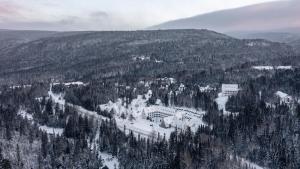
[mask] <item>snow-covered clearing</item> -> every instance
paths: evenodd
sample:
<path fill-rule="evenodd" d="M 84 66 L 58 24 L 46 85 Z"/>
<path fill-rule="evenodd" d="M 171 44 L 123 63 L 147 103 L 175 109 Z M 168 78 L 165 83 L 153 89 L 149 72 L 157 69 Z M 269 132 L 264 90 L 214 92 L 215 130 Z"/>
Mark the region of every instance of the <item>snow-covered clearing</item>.
<path fill-rule="evenodd" d="M 208 85 L 204 87 L 200 86 L 198 86 L 200 91 L 202 92 L 206 92 L 216 90 L 216 89 L 211 87 Z"/>
<path fill-rule="evenodd" d="M 52 92 L 52 86 L 51 86 L 49 91 L 48 92 L 49 97 L 53 100 L 52 101 L 59 104 L 61 108 L 65 107 L 65 105 L 67 105 L 76 109 L 78 113 L 84 116 L 88 116 L 88 117 L 96 119 L 101 121 L 102 119 L 104 120 L 109 119 L 97 114 L 97 112 L 91 111 L 88 110 L 80 106 L 69 103 L 66 102 L 63 94 L 56 94 Z M 107 166 L 110 169 L 118 168 L 119 164 L 118 159 L 109 154 L 103 152 L 99 152 L 99 157 L 100 155 L 103 160 L 103 166 Z M 91 149 L 97 149 L 97 146 L 96 142 L 99 138 L 99 134 L 97 134 L 94 142 L 91 146 L 90 144 Z M 42 128 L 46 130 L 45 131 L 57 133 L 61 132 L 63 131 L 57 130 L 52 130 L 48 128 Z"/>
<path fill-rule="evenodd" d="M 12 89 L 21 88 L 28 88 L 32 86 L 33 85 L 14 85 L 9 87 Z"/>
<path fill-rule="evenodd" d="M 266 42 L 252 41 L 254 42 L 248 42 L 246 45 L 250 47 L 258 46 L 262 47 L 266 47 L 271 45 L 270 44 Z"/>
<path fill-rule="evenodd" d="M 99 152 L 99 156 L 103 159 L 102 163 L 103 161 L 103 166 L 107 166 L 109 169 L 113 169 L 117 168 L 115 169 L 119 168 L 119 163 L 117 158 L 109 154 L 101 152 Z"/>
<path fill-rule="evenodd" d="M 165 135 L 166 138 L 169 138 L 170 134 L 174 131 L 174 128 L 163 128 L 159 126 L 159 124 L 151 122 L 151 121 L 143 119 L 140 118 L 140 119 L 133 120 L 132 122 L 126 119 L 116 118 L 116 121 L 119 129 L 123 131 L 125 125 L 126 133 L 127 134 L 128 134 L 132 131 L 135 136 L 141 135 L 140 136 L 140 137 L 149 138 L 157 138 L 157 137 L 159 133 L 161 138 L 162 137 Z"/>
<path fill-rule="evenodd" d="M 103 166 L 107 166 L 110 169 L 115 169 L 119 168 L 119 163 L 118 159 L 110 154 L 104 152 L 100 152 L 99 148 L 99 144 L 97 144 L 99 141 L 100 136 L 99 127 L 95 130 L 97 130 L 95 137 L 95 138 L 91 144 L 89 144 L 90 149 L 93 151 L 97 151 L 98 155 L 98 159 L 99 158 L 103 159 Z"/>
<path fill-rule="evenodd" d="M 49 97 L 51 98 L 54 103 L 58 103 L 59 107 L 62 109 L 67 105 L 73 108 L 78 111 L 78 113 L 84 116 L 92 117 L 99 120 L 99 119 L 102 120 L 102 119 L 105 120 L 109 118 L 107 118 L 102 116 L 97 114 L 98 113 L 94 111 L 90 111 L 86 109 L 81 106 L 75 105 L 71 103 L 67 103 L 64 98 L 64 95 L 60 93 L 61 94 L 57 94 L 53 93 L 52 88 L 52 86 L 51 86 L 49 91 L 48 92 Z"/>
<path fill-rule="evenodd" d="M 50 127 L 43 125 L 44 126 L 39 126 L 39 129 L 42 131 L 46 132 L 48 134 L 59 135 L 60 137 L 63 133 L 63 130 L 65 129 L 61 128 L 56 128 Z"/>
<path fill-rule="evenodd" d="M 215 100 L 218 106 L 219 111 L 220 110 L 223 110 L 224 115 L 227 115 L 231 113 L 227 111 L 226 110 L 226 104 L 228 100 L 229 97 L 227 96 L 225 96 L 221 93 L 219 93 L 217 98 Z"/>
<path fill-rule="evenodd" d="M 155 62 L 158 63 L 164 63 L 162 62 L 164 61 L 160 60 L 155 59 Z"/>
<path fill-rule="evenodd" d="M 29 120 L 33 120 L 33 116 L 25 111 L 24 109 L 20 109 L 17 114 L 21 116 L 23 118 Z"/>
<path fill-rule="evenodd" d="M 83 86 L 85 86 L 89 84 L 79 81 L 74 81 L 76 82 L 72 82 L 60 83 L 53 83 L 53 85 L 57 85 L 62 84 L 68 87 L 72 85 Z"/>
<path fill-rule="evenodd" d="M 202 116 L 206 113 L 203 111 L 190 108 L 180 107 L 173 107 L 175 106 L 166 107 L 158 103 L 161 101 L 157 101 L 158 105 L 148 105 L 147 102 L 152 94 L 151 89 L 144 96 L 140 95 L 135 99 L 134 98 L 130 104 L 126 105 L 125 99 L 120 98 L 115 102 L 110 102 L 106 104 L 100 105 L 100 109 L 103 110 L 114 113 L 117 124 L 120 129 L 123 130 L 125 125 L 126 132 L 132 131 L 136 134 L 140 134 L 140 136 L 156 137 L 159 133 L 161 137 L 166 136 L 166 138 L 169 138 L 171 132 L 175 130 L 176 127 L 180 129 L 184 129 L 189 126 L 195 132 L 200 125 L 206 125 L 202 120 Z M 165 127 L 161 127 L 162 120 L 165 124 Z M 125 120 L 121 117 L 125 115 L 127 117 Z"/>
<path fill-rule="evenodd" d="M 61 136 L 63 132 L 63 128 L 55 128 L 44 125 L 37 124 L 40 130 L 46 132 L 48 134 L 60 135 Z M 33 118 L 33 116 L 27 112 L 27 111 L 22 108 L 20 108 L 17 114 L 21 116 L 22 118 L 32 121 L 32 125 L 34 123 Z"/>
<path fill-rule="evenodd" d="M 64 95 L 60 93 L 61 94 L 55 94 L 51 91 L 49 91 L 48 94 L 50 98 L 51 98 L 53 102 L 57 103 L 62 106 L 65 106 L 65 102 Z"/>
<path fill-rule="evenodd" d="M 243 164 L 241 165 L 246 166 L 250 169 L 252 168 L 253 169 L 264 169 L 264 168 L 254 163 L 249 161 L 242 158 L 241 157 L 242 163 Z"/>
<path fill-rule="evenodd" d="M 240 157 L 235 157 L 236 160 L 241 162 L 241 165 L 244 167 L 246 167 L 250 169 L 268 169 L 264 167 L 262 167 L 250 161 Z M 230 158 L 232 161 L 234 157 L 231 155 L 230 154 Z"/>
<path fill-rule="evenodd" d="M 288 70 L 292 69 L 292 66 L 254 66 L 251 68 L 258 70 L 275 70 L 273 69 L 280 70 Z"/>

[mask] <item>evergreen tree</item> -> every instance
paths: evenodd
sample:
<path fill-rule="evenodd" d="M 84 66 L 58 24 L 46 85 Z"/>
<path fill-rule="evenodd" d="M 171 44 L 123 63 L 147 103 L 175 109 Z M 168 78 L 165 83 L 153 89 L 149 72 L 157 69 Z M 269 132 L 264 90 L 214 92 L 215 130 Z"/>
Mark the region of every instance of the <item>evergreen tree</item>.
<path fill-rule="evenodd" d="M 42 133 L 41 142 L 41 150 L 43 158 L 46 158 L 48 153 L 48 138 L 46 133 Z"/>

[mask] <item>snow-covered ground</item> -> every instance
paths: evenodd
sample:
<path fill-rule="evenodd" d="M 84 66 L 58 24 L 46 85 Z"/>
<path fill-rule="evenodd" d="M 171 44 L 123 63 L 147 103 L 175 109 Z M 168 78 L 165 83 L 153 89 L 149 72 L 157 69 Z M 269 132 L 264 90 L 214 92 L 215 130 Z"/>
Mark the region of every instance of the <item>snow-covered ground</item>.
<path fill-rule="evenodd" d="M 50 127 L 43 125 L 44 126 L 39 126 L 39 129 L 49 134 L 57 135 L 61 136 L 63 134 L 63 130 L 65 129 L 61 128 L 56 128 Z"/>
<path fill-rule="evenodd" d="M 68 87 L 69 86 L 74 85 L 81 86 L 85 86 L 89 84 L 79 81 L 74 81 L 76 82 L 72 82 L 60 83 L 53 83 L 53 85 L 57 85 L 62 84 Z"/>
<path fill-rule="evenodd" d="M 162 63 L 164 61 L 155 59 L 155 62 L 158 63 Z"/>
<path fill-rule="evenodd" d="M 48 92 L 49 98 L 51 98 L 54 103 L 58 103 L 62 109 L 66 104 L 76 109 L 79 113 L 86 116 L 95 118 L 97 120 L 108 119 L 96 113 L 98 112 L 96 112 L 90 111 L 83 108 L 83 107 L 71 104 L 66 102 L 64 98 L 64 94 L 56 94 L 52 92 L 52 88 L 50 86 L 50 90 Z M 110 169 L 119 168 L 119 163 L 117 158 L 107 153 L 103 152 L 99 152 L 99 156 L 103 159 L 103 166 L 107 166 Z M 43 125 L 43 126 L 38 124 L 40 130 L 41 130 L 49 134 L 60 135 L 62 135 L 64 130 L 63 128 L 55 128 Z M 26 111 L 25 109 L 20 108 L 19 112 L 18 110 L 18 115 L 25 119 L 25 118 L 29 120 L 33 120 L 33 116 L 27 112 Z M 96 148 L 97 150 L 97 147 L 96 140 L 99 139 L 99 135 L 96 135 L 96 138 L 94 144 L 90 145 L 91 149 Z"/>
<path fill-rule="evenodd" d="M 29 120 L 33 120 L 33 116 L 25 111 L 24 109 L 20 109 L 17 114 L 21 116 L 23 118 Z"/>
<path fill-rule="evenodd" d="M 99 147 L 98 140 L 99 142 L 100 135 L 99 128 L 98 126 L 97 131 L 95 137 L 93 141 L 89 146 L 92 151 L 97 151 L 98 155 L 98 159 L 99 158 L 103 159 L 103 166 L 107 166 L 110 169 L 116 169 L 114 168 L 118 169 L 119 167 L 119 163 L 118 159 L 110 154 L 104 152 L 100 152 Z"/>
<path fill-rule="evenodd" d="M 152 94 L 151 89 L 144 96 L 140 95 L 135 99 L 133 99 L 131 103 L 126 105 L 125 99 L 120 98 L 115 102 L 111 102 L 111 101 L 106 104 L 100 105 L 100 110 L 105 110 L 109 112 L 113 112 L 118 126 L 123 131 L 125 126 L 127 132 L 132 131 L 136 134 L 140 134 L 141 136 L 156 137 L 159 133 L 161 137 L 165 135 L 168 139 L 171 132 L 175 130 L 175 126 L 181 129 L 185 129 L 188 125 L 195 132 L 200 125 L 206 125 L 202 120 L 202 116 L 206 113 L 203 111 L 190 108 L 178 107 L 170 106 L 172 107 L 166 107 L 162 105 L 160 101 L 157 101 L 158 105 L 148 105 L 147 102 Z M 157 115 L 160 114 L 159 117 L 155 117 L 151 120 L 155 121 L 155 123 L 146 118 Z M 160 122 L 163 120 L 167 128 L 160 127 Z M 121 117 L 125 115 L 128 118 L 124 119 Z"/>
<path fill-rule="evenodd" d="M 245 166 L 246 166 L 250 169 L 264 169 L 264 168 L 258 165 L 243 158 L 241 158 L 242 162 L 242 165 Z"/>
<path fill-rule="evenodd" d="M 258 46 L 262 47 L 266 47 L 271 45 L 270 44 L 266 42 L 261 42 L 257 41 L 253 42 L 255 41 L 251 42 L 248 42 L 246 45 L 250 47 Z"/>
<path fill-rule="evenodd" d="M 198 86 L 200 91 L 202 92 L 206 92 L 216 90 L 216 89 L 211 87 L 208 85 L 204 87 L 200 86 Z"/>
<path fill-rule="evenodd" d="M 49 92 L 48 90 L 48 95 L 52 100 L 54 103 L 58 103 L 59 107 L 62 109 L 67 105 L 75 109 L 80 114 L 84 116 L 92 117 L 99 120 L 104 120 L 108 119 L 102 116 L 97 114 L 97 112 L 88 110 L 84 108 L 81 106 L 75 105 L 71 103 L 67 103 L 64 98 L 64 94 L 60 93 L 61 94 L 57 94 L 53 93 L 52 88 L 52 86 L 51 85 Z"/>
<path fill-rule="evenodd" d="M 56 94 L 51 91 L 53 90 L 49 91 L 48 90 L 48 94 L 50 98 L 51 98 L 53 102 L 58 103 L 60 105 L 64 106 L 65 104 L 64 94 L 60 93 L 61 94 Z"/>
<path fill-rule="evenodd" d="M 226 110 L 226 104 L 228 100 L 229 97 L 227 96 L 225 96 L 221 93 L 219 93 L 217 98 L 215 100 L 218 106 L 219 111 L 220 110 L 223 110 L 224 115 L 229 114 L 231 113 L 227 111 Z"/>
<path fill-rule="evenodd" d="M 110 169 L 116 169 L 114 168 L 118 169 L 119 167 L 119 163 L 117 158 L 111 155 L 106 153 L 100 152 L 99 155 L 103 159 L 102 163 L 103 161 L 103 166 L 106 166 Z"/>
<path fill-rule="evenodd" d="M 126 119 L 118 118 L 116 118 L 116 121 L 119 129 L 123 131 L 125 125 L 126 133 L 127 134 L 129 134 L 131 130 L 135 136 L 140 135 L 140 137 L 151 138 L 156 138 L 160 133 L 160 137 L 163 137 L 165 135 L 166 138 L 169 138 L 170 134 L 174 131 L 174 128 L 163 128 L 159 126 L 159 124 L 140 118 L 132 121 L 132 122 Z"/>
<path fill-rule="evenodd" d="M 63 128 L 55 128 L 44 125 L 37 124 L 40 130 L 41 130 L 49 134 L 60 135 L 62 135 L 63 131 Z M 21 108 L 20 108 L 17 114 L 21 116 L 22 118 L 32 121 L 32 123 L 34 123 L 33 118 L 34 117 L 25 110 Z"/>
<path fill-rule="evenodd" d="M 12 89 L 21 88 L 28 88 L 32 86 L 33 85 L 14 85 L 9 87 Z"/>
<path fill-rule="evenodd" d="M 263 167 L 262 167 L 250 161 L 240 157 L 236 157 L 236 160 L 241 161 L 241 165 L 245 167 L 247 166 L 247 168 L 252 169 L 268 169 Z M 233 159 L 233 157 L 234 156 L 230 155 L 230 159 Z"/>
<path fill-rule="evenodd" d="M 254 66 L 251 68 L 258 70 L 275 70 L 273 69 L 282 70 L 288 70 L 292 69 L 292 66 Z"/>
<path fill-rule="evenodd" d="M 250 161 L 240 157 L 236 157 L 236 160 L 240 161 L 243 167 L 246 167 L 247 165 L 247 168 L 252 169 L 267 169 L 265 168 L 260 166 Z M 230 157 L 231 161 L 233 158 L 233 157 L 231 154 Z"/>

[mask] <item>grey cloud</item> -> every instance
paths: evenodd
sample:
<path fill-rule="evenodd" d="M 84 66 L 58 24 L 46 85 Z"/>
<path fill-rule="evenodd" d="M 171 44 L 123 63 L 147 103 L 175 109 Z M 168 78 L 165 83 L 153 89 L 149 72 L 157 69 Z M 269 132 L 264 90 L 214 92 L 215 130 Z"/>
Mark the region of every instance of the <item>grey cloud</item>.
<path fill-rule="evenodd" d="M 95 12 L 92 12 L 90 15 L 91 18 L 106 18 L 110 15 L 109 14 L 103 11 L 99 11 Z"/>
<path fill-rule="evenodd" d="M 64 25 L 70 25 L 74 24 L 80 20 L 80 18 L 76 16 L 71 16 L 64 18 L 57 22 Z"/>
<path fill-rule="evenodd" d="M 93 12 L 84 16 L 79 17 L 77 16 L 67 16 L 56 21 L 41 21 L 31 22 L 29 21 L 19 22 L 7 20 L 5 22 L 1 23 L 0 24 L 0 28 L 4 29 L 8 28 L 13 29 L 24 29 L 29 30 L 27 29 L 40 30 L 49 30 L 66 31 L 70 31 L 93 30 L 125 30 L 129 29 L 131 24 L 123 20 L 125 19 L 120 18 L 116 15 L 97 11 L 99 12 Z M 1 22 L 1 18 L 0 16 L 0 20 Z"/>

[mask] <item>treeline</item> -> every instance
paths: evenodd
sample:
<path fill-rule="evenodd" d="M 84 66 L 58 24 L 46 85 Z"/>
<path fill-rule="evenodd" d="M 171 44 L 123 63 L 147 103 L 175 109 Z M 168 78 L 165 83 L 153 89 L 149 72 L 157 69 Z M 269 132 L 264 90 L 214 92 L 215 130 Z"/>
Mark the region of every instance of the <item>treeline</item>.
<path fill-rule="evenodd" d="M 242 161 L 235 160 L 228 154 L 225 146 L 221 142 L 221 140 L 216 140 L 210 133 L 210 129 L 205 127 L 200 127 L 195 134 L 188 128 L 184 131 L 177 130 L 171 134 L 170 138 L 166 139 L 164 135 L 156 138 L 144 138 L 131 132 L 127 137 L 122 131 L 118 129 L 114 120 L 113 119 L 108 121 L 102 121 L 99 130 L 99 139 L 97 142 L 100 151 L 108 152 L 117 157 L 120 163 L 120 168 L 128 169 L 126 168 L 137 169 L 141 168 L 148 169 L 169 169 L 204 168 L 226 168 L 230 169 L 235 168 L 248 168 L 240 163 Z"/>
<path fill-rule="evenodd" d="M 18 151 L 9 149 L 9 147 L 3 147 L 5 153 L 11 151 L 16 152 L 17 159 L 9 157 L 4 153 L 1 164 L 3 168 L 30 168 L 55 168 L 98 168 L 103 166 L 99 152 L 107 152 L 117 157 L 120 163 L 120 168 L 164 168 L 168 169 L 181 168 L 243 168 L 238 160 L 232 160 L 220 140 L 215 140 L 209 128 L 199 127 L 197 133 L 192 133 L 189 128 L 185 131 L 177 131 L 171 134 L 170 139 L 163 137 L 159 137 L 156 139 L 144 138 L 133 134 L 125 135 L 123 131 L 117 128 L 114 119 L 99 122 L 79 115 L 75 110 L 67 106 L 63 110 L 47 98 L 43 98 L 36 100 L 34 96 L 27 95 L 29 91 L 24 90 L 24 94 L 29 97 L 23 100 L 32 102 L 27 109 L 34 119 L 33 123 L 17 115 L 18 110 L 23 103 L 11 105 L 7 103 L 3 102 L 1 108 L 1 132 L 5 137 L 1 138 L 1 142 L 10 145 L 14 144 L 18 145 Z M 50 117 L 57 124 L 63 122 L 63 125 L 52 125 L 56 127 L 59 126 L 64 128 L 63 135 L 59 136 L 49 135 L 39 130 L 38 127 L 39 123 L 46 125 L 53 124 L 44 121 L 46 116 Z M 8 91 L 4 96 L 6 97 L 8 93 L 16 98 L 20 97 L 20 89 Z M 30 146 L 36 147 L 36 151 L 29 153 L 27 156 L 23 154 Z M 26 162 L 28 158 L 32 159 L 29 164 Z M 20 139 L 26 142 L 19 142 Z"/>

